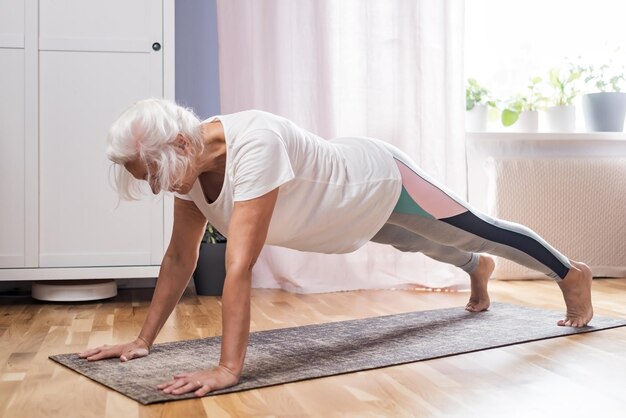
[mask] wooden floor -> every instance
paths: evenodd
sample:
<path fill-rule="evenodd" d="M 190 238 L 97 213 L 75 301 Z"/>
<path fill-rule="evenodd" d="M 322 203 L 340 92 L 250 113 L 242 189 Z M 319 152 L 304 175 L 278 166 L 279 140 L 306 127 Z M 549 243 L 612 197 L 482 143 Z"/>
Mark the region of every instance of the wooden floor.
<path fill-rule="evenodd" d="M 626 417 L 626 327 L 574 336 L 553 339 L 382 369 L 283 385 L 227 395 L 144 406 L 48 360 L 48 355 L 80 351 L 89 346 L 129 341 L 136 335 L 145 316 L 151 293 L 148 289 L 121 290 L 117 298 L 103 303 L 73 304 L 44 304 L 25 298 L 0 298 L 0 416 L 7 417 L 246 417 L 346 416 L 369 417 L 449 416 L 466 417 Z M 255 290 L 253 294 L 252 331 L 445 307 L 463 306 L 468 293 L 408 291 L 364 291 L 314 295 L 296 295 L 274 290 Z M 188 290 L 156 342 L 162 342 L 210 336 L 220 334 L 219 300 L 212 297 L 198 297 Z M 558 287 L 550 281 L 491 282 L 492 300 L 550 308 L 563 309 Z M 594 282 L 594 301 L 597 313 L 626 318 L 626 279 L 601 279 Z"/>

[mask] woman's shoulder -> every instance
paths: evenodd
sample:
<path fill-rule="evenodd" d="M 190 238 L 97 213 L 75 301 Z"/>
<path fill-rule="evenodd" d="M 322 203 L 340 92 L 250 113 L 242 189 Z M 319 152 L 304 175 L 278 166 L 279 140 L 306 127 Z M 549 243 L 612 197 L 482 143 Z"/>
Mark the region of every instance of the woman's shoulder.
<path fill-rule="evenodd" d="M 241 119 L 239 118 L 248 119 L 259 118 L 264 119 L 262 118 L 277 119 L 285 119 L 281 116 L 264 110 L 256 109 L 248 109 L 230 113 L 222 115 L 220 117 L 232 119 Z"/>
<path fill-rule="evenodd" d="M 263 110 L 255 109 L 251 109 L 225 115 L 220 117 L 225 127 L 229 132 L 232 139 L 243 139 L 255 134 L 266 133 L 272 132 L 279 136 L 283 136 L 293 124 L 287 119 L 283 117 Z"/>

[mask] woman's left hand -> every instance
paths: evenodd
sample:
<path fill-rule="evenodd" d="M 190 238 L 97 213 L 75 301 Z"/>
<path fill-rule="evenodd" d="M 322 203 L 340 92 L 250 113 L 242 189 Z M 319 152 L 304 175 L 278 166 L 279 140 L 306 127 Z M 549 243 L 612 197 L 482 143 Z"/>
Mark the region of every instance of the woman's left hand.
<path fill-rule="evenodd" d="M 194 392 L 196 396 L 203 396 L 207 393 L 216 390 L 221 389 L 235 385 L 238 381 L 239 377 L 222 365 L 213 368 L 191 373 L 186 373 L 173 376 L 173 380 L 158 385 L 157 388 L 161 390 L 165 393 L 177 395 Z"/>

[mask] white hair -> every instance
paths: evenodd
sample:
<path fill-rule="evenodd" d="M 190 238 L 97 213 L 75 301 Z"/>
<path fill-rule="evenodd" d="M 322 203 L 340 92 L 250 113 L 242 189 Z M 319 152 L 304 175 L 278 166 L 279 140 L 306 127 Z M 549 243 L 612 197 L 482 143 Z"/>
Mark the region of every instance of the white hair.
<path fill-rule="evenodd" d="M 137 102 L 124 111 L 109 129 L 107 140 L 107 156 L 113 163 L 116 190 L 123 199 L 132 200 L 137 199 L 141 194 L 141 182 L 133 177 L 122 165 L 138 159 L 145 164 L 154 163 L 157 167 L 154 173 L 150 172 L 147 181 L 159 183 L 160 190 L 167 191 L 182 179 L 191 163 L 194 156 L 202 152 L 203 144 L 199 118 L 190 110 L 163 99 L 153 98 Z M 181 152 L 180 145 L 176 141 L 179 134 L 187 138 L 191 146 L 187 152 Z"/>

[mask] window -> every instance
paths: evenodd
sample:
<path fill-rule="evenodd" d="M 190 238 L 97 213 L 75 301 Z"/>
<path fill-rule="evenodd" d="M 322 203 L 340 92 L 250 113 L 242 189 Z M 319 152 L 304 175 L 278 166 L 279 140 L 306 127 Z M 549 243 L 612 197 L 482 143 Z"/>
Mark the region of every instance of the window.
<path fill-rule="evenodd" d="M 616 0 L 527 0 L 523 1 L 497 0 L 467 0 L 465 4 L 466 13 L 465 32 L 465 77 L 475 79 L 489 89 L 495 98 L 503 100 L 524 91 L 531 77 L 539 76 L 547 82 L 549 69 L 564 65 L 566 59 L 581 57 L 583 63 L 598 65 L 610 63 L 617 68 L 626 65 L 626 31 L 623 26 L 626 13 L 626 4 Z M 577 119 L 577 127 L 582 131 L 583 119 L 581 115 Z M 580 103 L 580 96 L 574 103 Z"/>

